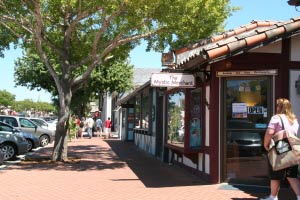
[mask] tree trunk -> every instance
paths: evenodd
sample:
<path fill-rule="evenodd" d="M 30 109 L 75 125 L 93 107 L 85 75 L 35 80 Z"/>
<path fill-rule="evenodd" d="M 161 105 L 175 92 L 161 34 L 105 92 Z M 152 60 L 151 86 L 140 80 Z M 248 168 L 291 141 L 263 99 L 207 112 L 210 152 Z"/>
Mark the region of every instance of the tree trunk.
<path fill-rule="evenodd" d="M 58 122 L 58 123 L 55 136 L 54 147 L 52 156 L 52 160 L 55 161 L 67 161 L 68 159 L 68 129 L 65 122 L 59 119 Z"/>
<path fill-rule="evenodd" d="M 68 159 L 68 140 L 69 134 L 68 136 L 69 128 L 70 109 L 72 93 L 71 88 L 64 85 L 62 89 L 59 94 L 59 104 L 60 106 L 59 111 L 58 122 L 56 127 L 56 131 L 53 151 L 52 158 L 53 161 L 67 161 Z"/>

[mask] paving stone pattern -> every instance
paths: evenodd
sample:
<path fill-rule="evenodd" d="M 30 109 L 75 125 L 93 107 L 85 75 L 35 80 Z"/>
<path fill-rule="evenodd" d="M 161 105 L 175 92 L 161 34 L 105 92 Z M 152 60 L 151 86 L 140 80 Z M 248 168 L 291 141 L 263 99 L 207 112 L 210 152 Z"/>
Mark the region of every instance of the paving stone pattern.
<path fill-rule="evenodd" d="M 0 194 L 0 200 L 105 200 L 190 200 L 253 200 L 267 195 L 268 188 L 242 187 L 223 184 L 209 184 L 203 181 L 199 177 L 176 165 L 169 165 L 160 161 L 137 148 L 132 142 L 124 142 L 114 139 L 109 139 L 105 140 L 98 137 L 90 139 L 84 138 L 70 141 L 68 147 L 69 155 L 72 160 L 68 163 L 53 163 L 48 160 L 52 152 L 53 144 L 38 150 L 26 156 L 27 162 L 19 162 L 5 163 L 0 169 L 0 181 L 1 185 Z M 285 200 L 292 199 L 290 189 L 281 190 L 280 198 Z M 38 158 L 39 162 L 35 162 Z"/>

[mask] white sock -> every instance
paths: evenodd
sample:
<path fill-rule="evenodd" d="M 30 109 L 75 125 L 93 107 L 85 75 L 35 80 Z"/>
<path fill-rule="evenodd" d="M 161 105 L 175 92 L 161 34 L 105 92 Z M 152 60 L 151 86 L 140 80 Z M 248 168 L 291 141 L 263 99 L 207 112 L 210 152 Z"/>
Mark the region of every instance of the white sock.
<path fill-rule="evenodd" d="M 277 200 L 277 196 L 270 195 L 271 198 L 275 200 Z"/>
<path fill-rule="evenodd" d="M 300 196 L 297 196 L 297 200 L 300 200 Z"/>

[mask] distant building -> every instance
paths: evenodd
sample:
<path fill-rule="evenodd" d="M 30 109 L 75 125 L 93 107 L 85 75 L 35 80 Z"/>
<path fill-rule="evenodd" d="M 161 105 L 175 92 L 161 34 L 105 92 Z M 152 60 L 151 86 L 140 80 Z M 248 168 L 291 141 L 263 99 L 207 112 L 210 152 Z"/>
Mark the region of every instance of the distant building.
<path fill-rule="evenodd" d="M 117 106 L 116 103 L 119 100 L 124 98 L 129 94 L 132 92 L 132 91 L 127 91 L 129 92 L 119 93 L 114 93 L 112 94 L 108 93 L 104 94 L 103 101 L 103 107 L 101 113 L 101 119 L 104 120 L 108 118 L 109 116 L 112 120 L 112 131 L 116 134 L 118 134 L 118 137 L 121 137 L 121 122 L 120 117 L 122 116 L 121 113 L 122 112 L 121 107 Z M 162 69 L 158 68 L 134 68 L 134 77 L 133 75 L 134 80 L 133 81 L 134 87 L 133 91 L 139 87 L 145 83 L 145 82 L 149 81 L 152 73 L 156 73 L 160 71 Z"/>

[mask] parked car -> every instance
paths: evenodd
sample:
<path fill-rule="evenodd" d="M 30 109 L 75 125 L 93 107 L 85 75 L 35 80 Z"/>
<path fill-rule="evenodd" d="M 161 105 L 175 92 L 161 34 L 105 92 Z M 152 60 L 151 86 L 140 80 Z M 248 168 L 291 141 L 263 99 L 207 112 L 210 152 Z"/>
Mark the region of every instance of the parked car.
<path fill-rule="evenodd" d="M 57 118 L 54 116 L 50 116 L 52 117 L 42 117 L 42 119 L 43 119 L 47 122 L 51 121 Z"/>
<path fill-rule="evenodd" d="M 56 127 L 57 123 L 58 123 L 58 119 L 53 119 L 49 121 L 48 120 L 48 124 L 50 124 Z"/>
<path fill-rule="evenodd" d="M 27 153 L 28 144 L 27 140 L 23 137 L 16 134 L 11 134 L 11 132 L 3 130 L 0 130 L 0 149 L 1 153 L 3 156 L 3 160 L 15 160 L 17 155 L 21 155 Z"/>
<path fill-rule="evenodd" d="M 37 118 L 29 118 L 30 120 L 36 123 L 42 127 L 43 128 L 48 129 L 52 131 L 55 131 L 56 129 L 56 124 L 50 123 L 44 120 L 45 119 Z"/>
<path fill-rule="evenodd" d="M 40 146 L 39 139 L 38 137 L 30 133 L 20 131 L 9 125 L 5 123 L 1 122 L 0 123 L 0 131 L 5 131 L 9 133 L 18 135 L 24 137 L 27 141 L 28 142 L 27 149 L 29 151 L 33 151 L 31 150 Z"/>
<path fill-rule="evenodd" d="M 4 115 L 0 115 L 0 121 L 4 122 L 23 132 L 26 132 L 31 133 L 39 137 L 40 145 L 42 147 L 47 145 L 52 142 L 53 142 L 55 134 L 55 132 L 41 127 L 29 119 L 28 119 L 24 117 L 12 116 Z"/>

